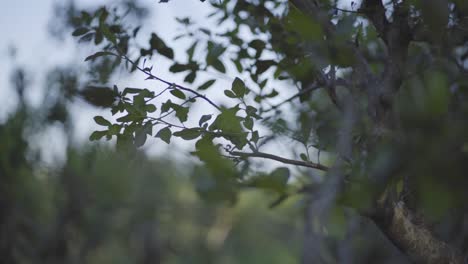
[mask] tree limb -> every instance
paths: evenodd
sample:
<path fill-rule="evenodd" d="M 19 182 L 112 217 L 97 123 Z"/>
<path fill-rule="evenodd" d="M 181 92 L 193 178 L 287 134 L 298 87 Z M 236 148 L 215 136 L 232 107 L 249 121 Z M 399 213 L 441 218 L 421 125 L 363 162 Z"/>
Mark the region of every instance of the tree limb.
<path fill-rule="evenodd" d="M 308 161 L 302 161 L 284 158 L 282 157 L 266 153 L 260 152 L 253 152 L 249 153 L 245 152 L 233 151 L 228 153 L 235 156 L 247 158 L 254 157 L 268 159 L 277 161 L 283 163 L 288 164 L 305 167 L 312 168 L 324 171 L 328 171 L 329 168 L 323 165 L 316 163 Z"/>
<path fill-rule="evenodd" d="M 416 214 L 405 205 L 403 201 L 400 201 L 382 208 L 381 215 L 372 217 L 374 221 L 377 225 L 386 235 L 394 245 L 398 247 L 401 251 L 408 255 L 410 259 L 416 263 L 439 264 L 443 263 L 452 264 L 461 264 L 465 263 L 462 254 L 454 247 L 445 242 L 438 239 L 434 235 L 427 227 L 418 220 Z"/>
<path fill-rule="evenodd" d="M 221 107 L 216 104 L 207 97 L 201 94 L 194 90 L 175 83 L 172 83 L 156 76 L 149 71 L 144 69 L 139 66 L 132 60 L 125 55 L 110 53 L 110 54 L 115 56 L 120 57 L 127 61 L 131 64 L 135 66 L 136 68 L 137 69 L 147 75 L 149 77 L 146 79 L 151 79 L 156 80 L 183 91 L 189 92 L 201 98 L 210 104 L 218 110 L 221 111 Z"/>

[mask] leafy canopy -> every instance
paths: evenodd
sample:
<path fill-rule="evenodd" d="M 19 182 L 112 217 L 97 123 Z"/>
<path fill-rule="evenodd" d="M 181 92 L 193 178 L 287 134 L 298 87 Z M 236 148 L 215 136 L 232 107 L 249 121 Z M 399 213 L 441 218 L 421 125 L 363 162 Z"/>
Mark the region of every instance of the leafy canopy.
<path fill-rule="evenodd" d="M 184 30 L 173 41 L 185 38 L 191 43 L 185 51 L 185 61 L 179 61 L 168 43 L 155 32 L 150 35 L 143 46 L 136 41 L 140 26 L 125 25 L 120 15 L 104 7 L 93 12 L 82 12 L 73 35 L 96 46 L 98 51 L 84 59 L 94 66 L 104 62 L 125 67 L 130 72 L 141 72 L 151 88 L 154 82 L 165 85 L 163 89 L 124 87 L 102 83 L 105 87 L 88 89 L 85 98 L 93 104 L 110 108 L 115 120 L 107 120 L 99 116 L 94 119 L 103 128 L 90 136 L 91 140 L 116 138 L 119 148 L 142 147 L 151 136 L 169 144 L 176 137 L 195 143 L 193 154 L 205 162 L 207 171 L 200 178 L 199 190 L 207 197 L 233 201 L 241 187 L 259 187 L 276 193 L 279 201 L 292 194 L 313 189 L 315 185 L 338 178 L 339 187 L 331 191 L 343 203 L 360 209 L 372 207 L 385 190 L 392 189 L 399 195 L 409 186 L 427 186 L 413 188 L 420 204 L 428 190 L 440 193 L 433 213 L 437 214 L 464 195 L 458 184 L 464 179 L 468 125 L 463 122 L 468 110 L 463 102 L 466 96 L 467 72 L 465 65 L 468 52 L 466 48 L 467 4 L 463 1 L 372 1 L 352 2 L 349 7 L 341 6 L 335 1 L 285 1 L 275 0 L 255 1 L 240 0 L 205 3 L 213 12 L 207 17 L 217 28 L 200 27 L 188 17 L 175 19 Z M 268 159 L 305 168 L 311 168 L 320 175 L 327 175 L 327 180 L 312 180 L 307 176 L 301 181 L 289 181 L 290 173 L 286 167 L 277 168 L 270 172 L 258 172 L 250 161 L 255 158 Z M 168 71 L 178 75 L 183 74 L 183 83 L 162 79 L 151 64 L 164 59 L 174 61 Z M 289 158 L 285 153 L 267 153 L 262 150 L 277 139 L 290 142 L 296 157 Z M 227 88 L 218 78 L 199 78 L 213 72 L 233 79 Z M 204 114 L 198 115 L 193 110 L 195 105 L 202 105 Z M 442 180 L 437 174 L 450 172 L 450 181 Z M 453 160 L 440 159 L 440 153 L 449 153 Z M 103 91 L 110 100 L 95 100 Z M 216 96 L 216 89 L 223 89 L 223 100 Z M 402 186 L 403 179 L 408 185 Z"/>

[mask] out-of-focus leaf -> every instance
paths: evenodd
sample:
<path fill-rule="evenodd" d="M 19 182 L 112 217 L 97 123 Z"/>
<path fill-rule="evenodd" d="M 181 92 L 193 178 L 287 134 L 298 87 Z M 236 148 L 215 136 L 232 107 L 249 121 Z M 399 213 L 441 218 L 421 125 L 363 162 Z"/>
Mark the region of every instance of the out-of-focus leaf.
<path fill-rule="evenodd" d="M 88 31 L 89 33 L 89 28 L 81 27 L 73 31 L 72 35 L 75 36 L 80 36 L 86 34 Z"/>
<path fill-rule="evenodd" d="M 102 52 L 97 52 L 85 58 L 85 61 L 93 60 L 99 57 L 107 55 L 112 55 L 114 54 L 110 52 L 100 51 Z"/>
<path fill-rule="evenodd" d="M 199 122 L 199 126 L 202 126 L 203 124 L 204 123 L 211 119 L 212 117 L 212 115 L 204 115 L 200 118 Z"/>
<path fill-rule="evenodd" d="M 216 80 L 214 79 L 210 80 L 209 80 L 204 83 L 198 87 L 198 90 L 205 90 L 207 89 L 214 84 Z"/>
<path fill-rule="evenodd" d="M 90 141 L 94 141 L 98 140 L 107 135 L 107 131 L 95 131 L 90 135 L 89 139 Z"/>
<path fill-rule="evenodd" d="M 192 140 L 198 138 L 201 134 L 202 133 L 198 130 L 200 129 L 192 128 L 190 129 L 184 129 L 180 131 L 174 132 L 173 135 L 181 138 L 185 140 Z"/>
<path fill-rule="evenodd" d="M 94 119 L 96 123 L 102 126 L 110 126 L 112 125 L 111 122 L 110 122 L 103 117 L 101 116 L 95 116 Z"/>

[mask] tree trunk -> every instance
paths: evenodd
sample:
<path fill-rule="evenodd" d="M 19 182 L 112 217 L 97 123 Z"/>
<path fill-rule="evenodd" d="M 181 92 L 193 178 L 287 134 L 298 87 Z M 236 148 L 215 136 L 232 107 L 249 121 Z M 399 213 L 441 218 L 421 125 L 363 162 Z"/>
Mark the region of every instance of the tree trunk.
<path fill-rule="evenodd" d="M 385 208 L 380 208 L 379 213 L 372 217 L 375 223 L 394 245 L 407 255 L 414 263 L 437 264 L 461 264 L 465 263 L 462 254 L 454 247 L 436 238 L 432 232 L 422 223 L 418 219 L 416 215 L 402 201 L 390 205 L 386 205 Z"/>

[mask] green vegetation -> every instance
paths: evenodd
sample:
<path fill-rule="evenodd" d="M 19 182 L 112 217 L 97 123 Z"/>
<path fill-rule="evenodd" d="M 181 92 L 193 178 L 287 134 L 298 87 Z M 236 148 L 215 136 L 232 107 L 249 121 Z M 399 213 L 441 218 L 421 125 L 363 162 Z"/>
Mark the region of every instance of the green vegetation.
<path fill-rule="evenodd" d="M 109 111 L 109 116 L 97 116 L 93 119 L 101 128 L 90 135 L 92 145 L 109 140 L 116 148 L 69 148 L 65 164 L 53 173 L 43 172 L 27 157 L 28 143 L 21 138 L 30 114 L 26 104 L 2 126 L 1 170 L 3 199 L 1 229 L 13 222 L 19 228 L 14 235 L 0 234 L 9 246 L 0 246 L 0 255 L 8 256 L 8 263 L 34 262 L 39 255 L 44 262 L 180 263 L 464 263 L 468 252 L 468 230 L 466 217 L 468 153 L 468 93 L 468 3 L 460 0 L 431 0 L 393 1 L 365 0 L 344 5 L 330 0 L 227 0 L 202 3 L 211 12 L 206 19 L 216 25 L 211 28 L 200 26 L 190 17 L 178 17 L 164 23 L 177 23 L 182 32 L 174 39 L 167 39 L 156 31 L 145 35 L 145 8 L 122 1 L 112 8 L 105 6 L 84 10 L 70 8 L 66 27 L 80 44 L 94 50 L 85 59 L 89 73 L 72 75 L 68 70 L 56 71 L 58 99 L 47 108 L 47 121 L 69 124 L 67 104 L 77 98 Z M 185 141 L 194 160 L 152 161 L 140 151 L 149 142 L 156 144 L 175 144 Z M 111 78 L 124 70 L 142 80 L 128 87 Z M 185 50 L 172 48 L 183 41 L 189 43 Z M 171 66 L 162 70 L 159 61 L 170 61 Z M 173 1 L 161 1 L 157 8 L 163 9 Z M 173 78 L 160 77 L 165 70 L 171 71 Z M 33 232 L 22 231 L 23 225 Z"/>

